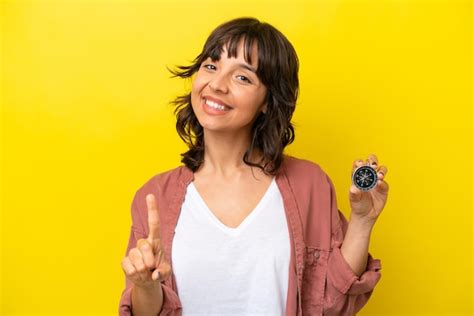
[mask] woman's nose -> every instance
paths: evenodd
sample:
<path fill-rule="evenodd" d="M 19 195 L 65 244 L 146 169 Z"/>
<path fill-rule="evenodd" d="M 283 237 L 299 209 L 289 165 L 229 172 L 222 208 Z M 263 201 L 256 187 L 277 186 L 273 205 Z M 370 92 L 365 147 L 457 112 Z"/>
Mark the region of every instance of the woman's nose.
<path fill-rule="evenodd" d="M 208 84 L 211 89 L 212 90 L 217 92 L 218 91 L 222 93 L 226 93 L 228 92 L 228 88 L 227 83 L 225 76 L 220 75 L 216 74 L 209 82 L 209 84 Z"/>

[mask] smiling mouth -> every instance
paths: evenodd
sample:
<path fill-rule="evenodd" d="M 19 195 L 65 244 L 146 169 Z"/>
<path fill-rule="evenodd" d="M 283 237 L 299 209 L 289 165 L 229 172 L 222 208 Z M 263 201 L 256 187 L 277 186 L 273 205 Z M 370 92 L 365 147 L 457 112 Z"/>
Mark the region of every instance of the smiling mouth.
<path fill-rule="evenodd" d="M 204 103 L 209 107 L 216 110 L 223 111 L 228 111 L 232 109 L 231 107 L 224 105 L 222 105 L 213 101 L 209 100 L 208 100 L 204 98 Z"/>

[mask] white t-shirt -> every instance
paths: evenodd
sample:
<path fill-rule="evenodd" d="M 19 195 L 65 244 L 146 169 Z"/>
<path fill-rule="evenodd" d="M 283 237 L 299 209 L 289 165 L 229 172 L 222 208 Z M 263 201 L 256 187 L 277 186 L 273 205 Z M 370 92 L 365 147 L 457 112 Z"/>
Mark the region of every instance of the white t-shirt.
<path fill-rule="evenodd" d="M 209 209 L 191 181 L 188 187 L 175 231 L 172 249 L 172 264 L 179 296 L 183 309 L 183 315 L 284 315 L 285 311 L 289 278 L 290 246 L 289 232 L 282 198 L 274 177 L 269 187 L 255 208 L 237 228 L 231 228 L 223 224 Z"/>

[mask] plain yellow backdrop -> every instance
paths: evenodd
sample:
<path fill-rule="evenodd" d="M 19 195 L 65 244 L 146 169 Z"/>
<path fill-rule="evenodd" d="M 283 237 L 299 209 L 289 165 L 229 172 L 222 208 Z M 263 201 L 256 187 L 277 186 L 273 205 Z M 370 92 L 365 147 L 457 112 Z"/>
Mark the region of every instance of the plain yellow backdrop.
<path fill-rule="evenodd" d="M 359 315 L 473 315 L 472 220 L 472 5 L 470 1 L 347 0 L 305 1 L 235 0 L 221 1 L 144 1 L 130 0 L 12 1 L 1 1 L 1 114 L 1 272 L 0 315 L 116 315 L 125 279 L 119 262 L 125 254 L 131 221 L 130 204 L 135 191 L 152 176 L 180 164 L 180 154 L 187 149 L 176 134 L 170 100 L 188 89 L 191 83 L 171 78 L 166 68 L 188 63 L 197 56 L 210 32 L 220 23 L 239 16 L 253 16 L 272 24 L 282 31 L 294 45 L 299 55 L 301 92 L 294 118 L 297 140 L 287 149 L 287 153 L 316 162 L 329 174 L 336 187 L 339 207 L 348 218 L 350 211 L 348 197 L 352 161 L 374 152 L 388 169 L 387 181 L 391 187 L 388 202 L 374 229 L 369 250 L 373 256 L 382 260 L 382 277 L 368 303 Z"/>

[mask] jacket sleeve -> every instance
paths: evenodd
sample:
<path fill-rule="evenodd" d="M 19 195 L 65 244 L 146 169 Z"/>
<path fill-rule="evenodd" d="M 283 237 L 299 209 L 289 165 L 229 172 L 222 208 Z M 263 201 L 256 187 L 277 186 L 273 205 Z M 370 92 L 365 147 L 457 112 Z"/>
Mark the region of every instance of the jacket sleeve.
<path fill-rule="evenodd" d="M 367 302 L 372 294 L 375 287 L 381 277 L 381 261 L 372 257 L 369 252 L 366 269 L 359 277 L 354 273 L 342 254 L 340 248 L 344 239 L 348 226 L 348 222 L 337 206 L 334 187 L 329 179 L 331 187 L 331 200 L 332 231 L 331 250 L 328 260 L 328 267 L 326 281 L 326 288 L 324 296 L 324 315 L 355 315 Z"/>
<path fill-rule="evenodd" d="M 161 312 L 157 315 L 162 316 L 177 316 L 181 315 L 181 304 L 177 294 L 170 286 L 166 285 L 162 281 L 161 285 L 163 292 L 163 303 Z M 143 238 L 147 237 L 146 231 L 140 227 L 144 225 L 140 220 L 137 207 L 136 209 L 136 201 L 137 195 L 135 195 L 131 208 L 132 214 L 132 226 L 130 231 L 130 235 L 126 252 L 126 256 L 132 248 L 136 247 L 137 240 Z M 130 280 L 126 279 L 125 289 L 122 292 L 119 305 L 119 316 L 132 316 L 132 302 L 131 295 L 133 284 Z"/>

